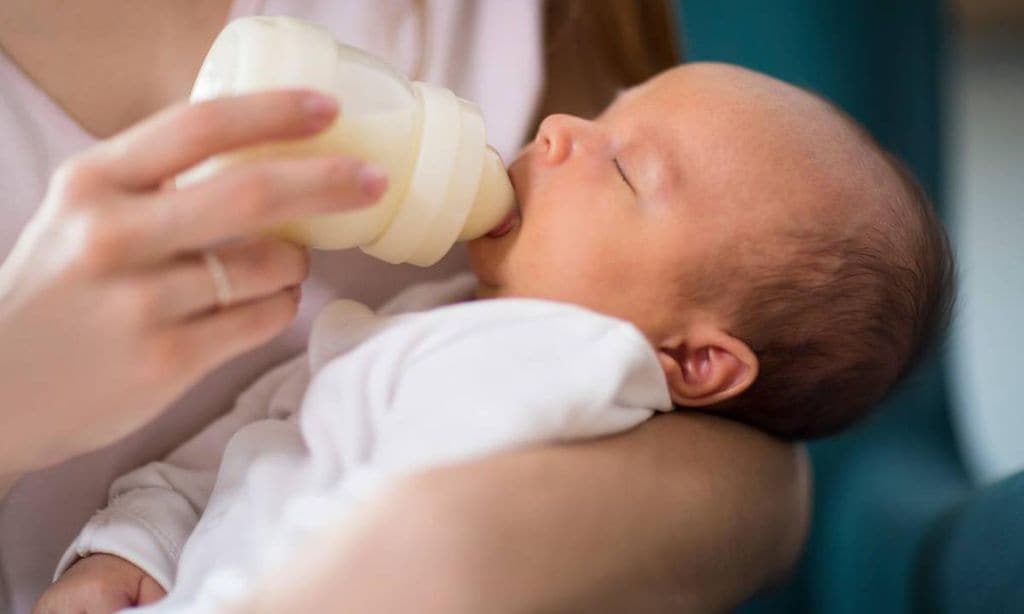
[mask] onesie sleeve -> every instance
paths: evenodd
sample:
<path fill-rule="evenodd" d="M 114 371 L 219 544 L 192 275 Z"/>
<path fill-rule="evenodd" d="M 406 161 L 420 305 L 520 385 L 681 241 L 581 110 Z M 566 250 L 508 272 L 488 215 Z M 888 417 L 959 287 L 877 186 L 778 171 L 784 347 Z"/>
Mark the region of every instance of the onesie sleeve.
<path fill-rule="evenodd" d="M 658 412 L 672 408 L 658 359 L 644 336 L 629 323 L 572 306 L 520 299 L 446 309 L 448 321 L 412 351 L 399 379 L 388 411 L 378 421 L 376 442 L 363 478 L 379 477 L 440 464 L 456 462 L 512 448 L 603 436 L 631 429 Z"/>
<path fill-rule="evenodd" d="M 115 480 L 110 488 L 108 506 L 98 512 L 89 520 L 61 558 L 54 577 L 56 581 L 77 559 L 97 553 L 108 553 L 124 558 L 142 569 L 167 591 L 172 587 L 182 547 L 198 522 L 212 491 L 223 452 L 233 434 L 245 425 L 297 406 L 308 377 L 307 361 L 304 355 L 279 366 L 262 377 L 238 397 L 233 409 L 168 455 L 164 460 L 148 464 Z"/>

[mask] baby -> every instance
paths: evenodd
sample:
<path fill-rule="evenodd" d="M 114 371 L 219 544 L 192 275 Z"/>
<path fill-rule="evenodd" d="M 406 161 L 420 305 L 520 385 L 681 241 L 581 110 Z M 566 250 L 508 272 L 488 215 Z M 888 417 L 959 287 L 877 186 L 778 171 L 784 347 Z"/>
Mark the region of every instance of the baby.
<path fill-rule="evenodd" d="M 816 96 L 762 75 L 726 65 L 691 64 L 668 71 L 623 94 L 596 120 L 549 116 L 510 170 L 521 208 L 493 231 L 469 245 L 474 275 L 411 288 L 376 312 L 346 300 L 327 306 L 314 325 L 308 353 L 266 374 L 239 398 L 234 409 L 167 458 L 120 478 L 112 487 L 110 505 L 86 525 L 63 559 L 43 607 L 114 608 L 147 603 L 170 591 L 155 609 L 208 611 L 243 593 L 309 534 L 341 518 L 399 475 L 506 449 L 610 434 L 631 428 L 659 412 L 685 407 L 741 420 L 788 440 L 832 434 L 862 417 L 912 365 L 949 317 L 952 262 L 944 233 L 916 183 L 851 120 Z"/>

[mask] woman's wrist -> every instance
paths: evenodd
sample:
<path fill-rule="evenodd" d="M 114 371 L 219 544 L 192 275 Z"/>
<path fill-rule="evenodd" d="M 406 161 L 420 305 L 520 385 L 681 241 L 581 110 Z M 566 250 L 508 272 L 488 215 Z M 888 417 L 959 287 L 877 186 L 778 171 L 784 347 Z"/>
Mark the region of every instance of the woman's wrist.
<path fill-rule="evenodd" d="M 4 442 L 8 444 L 0 447 L 0 499 L 2 499 L 18 480 L 24 475 L 34 470 L 35 466 L 18 451 L 16 442 Z M 26 437 L 25 440 L 32 441 L 31 437 Z"/>
<path fill-rule="evenodd" d="M 39 416 L 45 415 L 32 397 L 33 388 L 22 389 L 8 387 L 5 391 L 0 405 L 16 409 L 9 410 L 6 417 L 5 431 L 19 435 L 2 441 L 4 445 L 0 446 L 0 491 L 6 492 L 23 476 L 56 464 L 81 452 L 75 447 L 72 438 L 54 436 L 52 424 L 39 420 Z M 54 420 L 59 420 L 61 416 L 49 416 Z"/>
<path fill-rule="evenodd" d="M 0 499 L 2 499 L 21 476 L 23 472 L 4 466 L 2 470 L 0 470 Z"/>

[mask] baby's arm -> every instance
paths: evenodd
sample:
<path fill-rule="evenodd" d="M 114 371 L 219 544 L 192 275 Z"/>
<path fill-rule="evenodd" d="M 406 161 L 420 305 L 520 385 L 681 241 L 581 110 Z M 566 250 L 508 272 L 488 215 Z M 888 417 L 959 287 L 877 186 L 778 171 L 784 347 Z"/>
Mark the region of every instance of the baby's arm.
<path fill-rule="evenodd" d="M 107 554 L 92 554 L 71 566 L 58 583 L 47 590 L 33 610 L 33 614 L 62 614 L 68 612 L 85 612 L 96 614 L 121 611 L 126 608 L 151 604 L 163 598 L 166 593 L 156 582 L 138 567 L 119 557 Z"/>
<path fill-rule="evenodd" d="M 62 558 L 55 575 L 58 579 L 80 559 L 98 553 L 113 554 L 142 570 L 165 590 L 169 590 L 174 581 L 178 558 L 185 542 L 197 523 L 210 496 L 224 449 L 234 433 L 247 424 L 268 417 L 280 406 L 296 407 L 306 382 L 306 358 L 301 356 L 270 371 L 239 396 L 233 409 L 160 461 L 151 463 L 121 477 L 111 484 L 109 506 L 98 512 L 85 526 Z M 62 583 L 58 582 L 50 591 L 58 590 Z"/>

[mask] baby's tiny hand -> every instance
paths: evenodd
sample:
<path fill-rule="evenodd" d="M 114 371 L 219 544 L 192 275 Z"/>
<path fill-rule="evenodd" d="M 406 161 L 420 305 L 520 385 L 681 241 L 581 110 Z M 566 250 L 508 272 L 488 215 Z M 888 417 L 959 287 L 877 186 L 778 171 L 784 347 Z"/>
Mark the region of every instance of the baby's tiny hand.
<path fill-rule="evenodd" d="M 60 579 L 45 592 L 34 608 L 34 614 L 54 614 L 72 612 L 90 614 L 108 614 L 128 607 L 146 605 L 162 599 L 166 592 L 145 572 L 126 560 L 110 554 L 94 554 L 80 560 L 71 566 Z"/>

